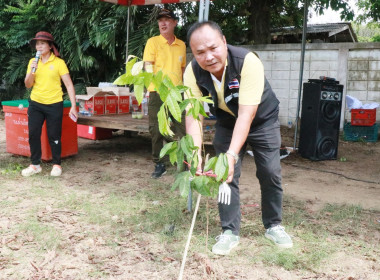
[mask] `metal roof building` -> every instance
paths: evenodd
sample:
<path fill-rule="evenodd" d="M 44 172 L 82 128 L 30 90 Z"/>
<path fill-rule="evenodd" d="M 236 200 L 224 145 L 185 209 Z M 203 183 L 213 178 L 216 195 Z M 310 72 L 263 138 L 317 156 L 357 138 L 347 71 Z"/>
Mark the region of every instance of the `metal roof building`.
<path fill-rule="evenodd" d="M 307 33 L 306 40 L 311 43 L 326 43 L 349 42 L 358 42 L 357 37 L 352 27 L 351 23 L 347 22 L 340 23 L 314 24 L 307 24 Z M 302 27 L 282 27 L 284 28 L 271 29 L 271 44 L 296 43 L 300 43 L 302 40 Z"/>

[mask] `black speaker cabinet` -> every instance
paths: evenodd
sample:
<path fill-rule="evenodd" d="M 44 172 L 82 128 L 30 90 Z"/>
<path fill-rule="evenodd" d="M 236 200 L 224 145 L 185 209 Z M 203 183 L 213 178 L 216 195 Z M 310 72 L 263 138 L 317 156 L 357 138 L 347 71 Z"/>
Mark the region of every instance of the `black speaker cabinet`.
<path fill-rule="evenodd" d="M 310 80 L 303 85 L 303 92 L 302 105 L 299 147 L 298 149 L 301 156 L 313 160 L 323 160 L 336 159 L 338 150 L 339 133 L 343 91 L 343 85 L 339 85 L 337 81 Z"/>

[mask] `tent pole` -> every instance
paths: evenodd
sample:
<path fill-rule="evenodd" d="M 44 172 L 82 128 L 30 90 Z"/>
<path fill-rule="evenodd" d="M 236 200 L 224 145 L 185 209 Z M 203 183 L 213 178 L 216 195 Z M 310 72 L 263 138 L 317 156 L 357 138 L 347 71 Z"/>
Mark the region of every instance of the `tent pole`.
<path fill-rule="evenodd" d="M 127 19 L 127 31 L 126 46 L 126 62 L 128 62 L 128 58 L 129 44 L 129 32 L 130 16 L 130 6 L 128 6 Z"/>
<path fill-rule="evenodd" d="M 209 10 L 210 0 L 205 0 L 205 4 L 204 17 L 204 21 L 208 21 L 209 14 Z"/>
<path fill-rule="evenodd" d="M 204 1 L 206 0 L 200 0 L 199 3 L 199 13 L 198 20 L 199 22 L 203 22 L 204 20 Z"/>
<path fill-rule="evenodd" d="M 297 108 L 296 112 L 295 129 L 294 140 L 293 151 L 296 151 L 297 136 L 298 130 L 299 115 L 302 86 L 303 72 L 304 66 L 304 62 L 305 48 L 307 32 L 307 26 L 308 8 L 309 0 L 305 0 L 304 7 L 304 13 L 303 28 L 302 41 L 301 60 L 300 65 L 299 82 L 298 91 Z"/>

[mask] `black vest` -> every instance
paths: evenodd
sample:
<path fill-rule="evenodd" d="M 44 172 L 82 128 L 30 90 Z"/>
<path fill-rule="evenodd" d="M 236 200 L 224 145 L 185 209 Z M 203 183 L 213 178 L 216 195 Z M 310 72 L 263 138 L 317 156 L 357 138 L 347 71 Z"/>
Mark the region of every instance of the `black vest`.
<path fill-rule="evenodd" d="M 238 115 L 238 110 L 239 88 L 241 77 L 241 72 L 243 67 L 245 56 L 250 52 L 246 49 L 227 45 L 228 49 L 228 63 L 225 74 L 224 95 L 226 105 L 234 114 L 234 116 L 219 108 L 218 107 L 218 97 L 211 77 L 209 72 L 202 69 L 198 64 L 194 58 L 192 61 L 192 67 L 196 80 L 198 86 L 204 96 L 211 96 L 213 100 L 214 104 L 209 104 L 211 113 L 216 116 L 218 124 L 228 128 L 233 129 Z M 271 124 L 278 120 L 279 102 L 266 78 L 265 79 L 264 89 L 256 115 L 251 125 L 250 131 L 252 131 Z"/>

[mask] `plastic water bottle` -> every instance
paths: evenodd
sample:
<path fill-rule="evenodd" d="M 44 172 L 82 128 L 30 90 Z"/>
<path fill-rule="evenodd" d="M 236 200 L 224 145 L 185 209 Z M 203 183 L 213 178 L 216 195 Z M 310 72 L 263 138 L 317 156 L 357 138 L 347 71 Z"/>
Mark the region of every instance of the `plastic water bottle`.
<path fill-rule="evenodd" d="M 293 123 L 292 122 L 290 119 L 288 122 L 288 127 L 289 129 L 292 128 Z"/>
<path fill-rule="evenodd" d="M 148 115 L 148 101 L 146 97 L 144 99 L 143 97 L 142 104 L 142 110 L 144 114 L 144 115 Z"/>

